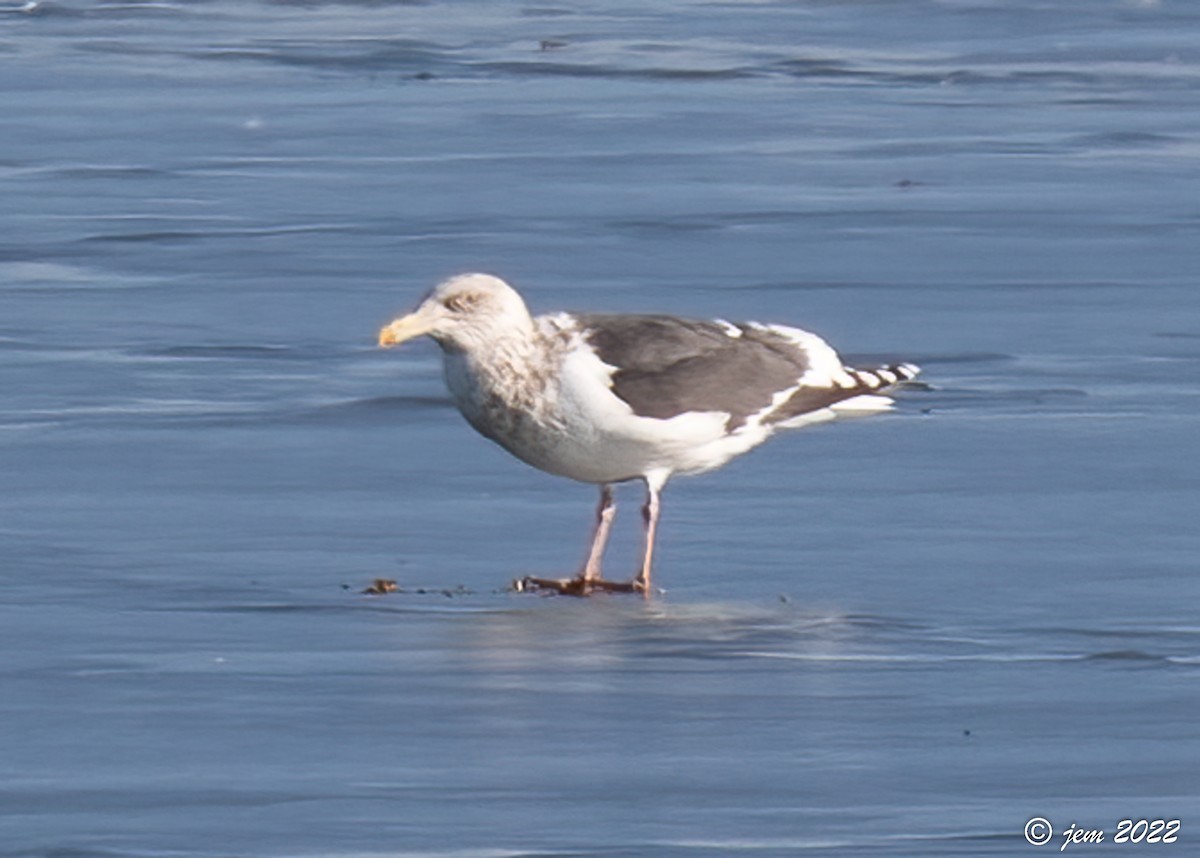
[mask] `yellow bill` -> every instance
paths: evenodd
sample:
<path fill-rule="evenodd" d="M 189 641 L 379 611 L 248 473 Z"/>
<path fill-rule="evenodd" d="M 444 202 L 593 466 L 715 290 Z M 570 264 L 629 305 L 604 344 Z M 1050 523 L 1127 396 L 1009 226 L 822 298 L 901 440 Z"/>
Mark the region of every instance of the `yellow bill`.
<path fill-rule="evenodd" d="M 433 325 L 416 313 L 397 319 L 381 329 L 378 338 L 379 347 L 391 347 L 429 332 Z"/>

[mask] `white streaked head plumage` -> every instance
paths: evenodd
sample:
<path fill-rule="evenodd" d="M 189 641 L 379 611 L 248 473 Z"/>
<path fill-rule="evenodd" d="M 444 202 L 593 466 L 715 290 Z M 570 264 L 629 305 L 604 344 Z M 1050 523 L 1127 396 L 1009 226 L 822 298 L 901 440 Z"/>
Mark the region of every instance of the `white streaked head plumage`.
<path fill-rule="evenodd" d="M 499 277 L 480 273 L 468 273 L 449 278 L 436 286 L 426 295 L 412 313 L 385 328 L 380 343 L 392 344 L 426 333 L 445 348 L 464 351 L 490 348 L 494 345 L 514 337 L 529 337 L 534 323 L 520 294 Z M 390 340 L 385 334 L 392 332 Z"/>

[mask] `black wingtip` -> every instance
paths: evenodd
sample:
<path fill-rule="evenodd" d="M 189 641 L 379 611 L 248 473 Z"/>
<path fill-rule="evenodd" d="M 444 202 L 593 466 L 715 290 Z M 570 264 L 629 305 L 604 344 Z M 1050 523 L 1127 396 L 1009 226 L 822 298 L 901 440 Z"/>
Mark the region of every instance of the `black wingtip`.
<path fill-rule="evenodd" d="M 903 382 L 913 380 L 920 372 L 920 368 L 911 362 L 887 365 L 869 370 L 846 369 L 849 374 L 861 387 L 871 390 L 881 390 Z"/>

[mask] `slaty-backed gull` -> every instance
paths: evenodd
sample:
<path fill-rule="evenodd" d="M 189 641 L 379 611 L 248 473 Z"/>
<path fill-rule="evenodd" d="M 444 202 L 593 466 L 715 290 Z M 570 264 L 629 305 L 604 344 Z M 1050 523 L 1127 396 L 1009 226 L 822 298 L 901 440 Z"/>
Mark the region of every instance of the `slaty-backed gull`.
<path fill-rule="evenodd" d="M 580 573 L 564 579 L 526 578 L 516 582 L 517 589 L 584 595 L 597 591 L 651 592 L 651 570 L 661 491 L 671 475 L 708 472 L 765 441 L 778 430 L 818 423 L 843 413 L 887 410 L 892 401 L 878 392 L 915 377 L 919 368 L 906 362 L 862 371 L 845 366 L 829 344 L 812 333 L 781 325 L 691 320 L 662 315 L 552 314 L 532 317 L 521 295 L 499 278 L 484 274 L 466 274 L 441 282 L 411 312 L 380 330 L 379 345 L 389 347 L 421 335 L 432 336 L 443 352 L 445 381 L 459 410 L 476 430 L 528 464 L 551 473 L 600 486 L 600 499 L 590 551 Z M 639 571 L 630 582 L 612 582 L 601 577 L 602 556 L 615 513 L 612 484 L 637 479 L 646 483 L 645 548 Z"/>

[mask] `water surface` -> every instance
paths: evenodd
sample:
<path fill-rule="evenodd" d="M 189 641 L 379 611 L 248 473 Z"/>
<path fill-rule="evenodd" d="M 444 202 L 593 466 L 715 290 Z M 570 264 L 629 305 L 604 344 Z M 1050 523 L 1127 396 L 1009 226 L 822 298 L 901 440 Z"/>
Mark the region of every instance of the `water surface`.
<path fill-rule="evenodd" d="M 571 856 L 1015 855 L 1031 850 L 1020 833 L 1030 816 L 1107 831 L 1106 851 L 1120 818 L 1182 818 L 1181 855 L 1197 823 L 1200 681 L 1198 306 L 1200 10 L 1184 2 L 593 3 L 44 3 L 0 8 L 0 652 L 0 856 Z M 709 476 L 672 483 L 665 495 L 658 600 L 545 599 L 506 592 L 513 576 L 570 572 L 581 559 L 595 491 L 531 471 L 472 434 L 445 398 L 432 345 L 379 353 L 373 333 L 442 276 L 477 268 L 515 282 L 537 309 L 639 310 L 802 324 L 858 359 L 915 359 L 929 388 L 906 390 L 894 415 L 791 434 Z M 610 574 L 632 569 L 638 548 L 636 487 L 622 492 Z M 395 579 L 406 592 L 376 598 L 360 592 L 376 577 Z"/>

